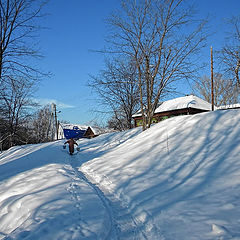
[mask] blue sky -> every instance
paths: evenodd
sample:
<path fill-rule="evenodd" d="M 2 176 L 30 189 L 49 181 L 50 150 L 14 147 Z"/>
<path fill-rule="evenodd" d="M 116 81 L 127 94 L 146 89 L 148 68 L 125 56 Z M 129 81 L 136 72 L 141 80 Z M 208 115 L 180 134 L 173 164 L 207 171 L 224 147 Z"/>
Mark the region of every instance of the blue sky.
<path fill-rule="evenodd" d="M 89 122 L 95 118 L 97 114 L 92 111 L 96 105 L 96 100 L 90 89 L 86 86 L 90 74 L 95 75 L 103 68 L 103 62 L 104 58 L 100 54 L 89 51 L 92 49 L 97 50 L 103 48 L 106 34 L 106 28 L 104 20 L 114 10 L 118 9 L 120 4 L 120 0 L 51 0 L 47 7 L 47 11 L 50 15 L 43 19 L 42 24 L 50 29 L 40 31 L 40 46 L 45 58 L 41 60 L 40 67 L 45 71 L 50 71 L 52 76 L 42 81 L 35 96 L 43 103 L 56 102 L 58 110 L 62 110 L 59 116 L 59 120 L 66 120 L 72 123 L 80 124 L 84 124 Z M 209 14 L 211 20 L 210 24 L 211 30 L 217 32 L 209 40 L 209 48 L 212 44 L 214 48 L 219 48 L 223 42 L 227 29 L 224 23 L 224 19 L 240 14 L 240 0 L 198 0 L 196 3 L 200 15 L 204 17 Z M 210 50 L 205 49 L 202 54 L 208 57 Z"/>

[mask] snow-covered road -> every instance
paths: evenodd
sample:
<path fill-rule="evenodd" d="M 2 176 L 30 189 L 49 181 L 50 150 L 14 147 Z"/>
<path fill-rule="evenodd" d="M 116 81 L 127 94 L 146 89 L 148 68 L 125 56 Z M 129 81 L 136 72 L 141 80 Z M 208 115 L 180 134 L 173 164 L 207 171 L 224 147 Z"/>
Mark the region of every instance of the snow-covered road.
<path fill-rule="evenodd" d="M 0 224 L 0 239 L 42 239 L 44 235 L 44 239 L 110 239 L 115 233 L 114 225 L 112 216 L 106 201 L 94 185 L 91 185 L 82 174 L 73 167 L 73 161 L 77 161 L 76 156 L 71 157 L 66 153 L 61 150 L 62 144 L 60 143 L 49 143 L 33 147 L 16 147 L 6 152 L 1 155 L 1 163 L 5 163 L 0 166 L 5 173 L 1 172 L 0 199 L 1 203 L 0 208 L 1 217 Z M 50 161 L 51 157 L 46 155 L 54 155 L 56 160 Z M 40 164 L 39 160 L 45 158 L 44 163 Z M 12 161 L 3 161 L 10 157 Z"/>
<path fill-rule="evenodd" d="M 67 151 L 62 149 L 63 141 L 51 143 L 23 146 L 17 146 L 10 149 L 0 155 L 0 229 L 0 239 L 94 239 L 119 239 L 119 232 L 120 228 L 116 219 L 121 207 L 117 207 L 117 201 L 113 204 L 96 185 L 90 182 L 81 171 L 79 167 L 85 162 L 110 150 L 126 140 L 124 136 L 127 133 L 123 133 L 116 138 L 115 134 L 109 134 L 106 140 L 100 141 L 96 141 L 89 144 L 89 140 L 79 141 L 81 148 L 81 152 L 76 155 L 70 156 Z"/>

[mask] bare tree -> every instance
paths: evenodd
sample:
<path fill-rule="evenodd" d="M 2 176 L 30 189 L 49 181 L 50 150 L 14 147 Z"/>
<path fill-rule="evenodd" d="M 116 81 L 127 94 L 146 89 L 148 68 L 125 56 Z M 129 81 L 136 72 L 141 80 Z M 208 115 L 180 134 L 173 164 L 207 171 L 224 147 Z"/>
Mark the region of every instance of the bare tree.
<path fill-rule="evenodd" d="M 237 103 L 238 101 L 238 90 L 236 85 L 232 80 L 226 79 L 224 78 L 222 74 L 216 73 L 214 73 L 214 78 L 213 76 L 214 84 L 214 90 L 213 88 L 214 94 L 214 104 L 217 106 L 225 105 L 230 104 Z M 194 94 L 201 96 L 204 99 L 209 102 L 211 102 L 211 80 L 208 76 L 203 76 L 203 77 L 198 80 L 200 81 L 195 82 L 193 86 L 192 87 Z"/>
<path fill-rule="evenodd" d="M 111 28 L 111 34 L 108 38 L 109 52 L 126 56 L 132 60 L 136 66 L 138 75 L 138 85 L 140 97 L 140 102 L 143 121 L 143 130 L 150 127 L 153 115 L 156 108 L 161 97 L 174 86 L 174 82 L 182 79 L 191 77 L 196 69 L 194 63 L 195 59 L 192 57 L 204 46 L 205 36 L 203 31 L 206 21 L 200 21 L 194 20 L 192 16 L 193 12 L 192 8 L 183 0 L 122 0 L 122 11 L 111 16 L 107 21 Z"/>
<path fill-rule="evenodd" d="M 2 125 L 0 130 L 2 134 L 0 138 L 4 135 L 8 135 L 7 139 L 9 147 L 21 141 L 25 143 L 29 140 L 28 136 L 24 134 L 26 129 L 25 121 L 30 112 L 28 107 L 32 105 L 30 98 L 34 90 L 35 83 L 45 74 L 37 68 L 34 59 L 41 57 L 36 43 L 37 31 L 40 27 L 40 17 L 43 17 L 42 10 L 47 1 L 43 0 L 2 0 L 0 3 L 0 117 L 4 125 Z"/>
<path fill-rule="evenodd" d="M 46 142 L 51 140 L 51 135 L 52 135 L 50 131 L 51 131 L 50 127 L 51 123 L 51 116 L 50 105 L 46 105 L 36 113 L 36 115 L 33 121 L 33 133 L 38 143 L 42 142 Z"/>
<path fill-rule="evenodd" d="M 227 73 L 230 78 L 234 80 L 236 84 L 240 87 L 240 36 L 240 18 L 239 16 L 237 17 L 233 17 L 229 22 L 231 32 L 228 34 L 225 46 L 224 46 L 220 52 L 220 59 L 222 62 L 224 66 L 225 73 Z"/>
<path fill-rule="evenodd" d="M 132 114 L 136 111 L 139 98 L 138 89 L 136 83 L 136 68 L 134 64 L 130 61 L 124 61 L 119 59 L 106 61 L 106 65 L 105 70 L 102 71 L 99 76 L 96 77 L 92 76 L 92 79 L 89 85 L 99 95 L 101 100 L 101 104 L 105 106 L 105 110 L 109 110 L 112 116 L 112 120 L 114 119 L 116 125 L 118 125 L 117 129 L 122 130 L 128 129 L 132 128 Z"/>
<path fill-rule="evenodd" d="M 20 133 L 25 124 L 28 120 L 29 112 L 29 107 L 34 106 L 34 104 L 30 99 L 32 95 L 33 90 L 33 83 L 32 83 L 22 78 L 17 80 L 13 79 L 8 86 L 4 91 L 0 91 L 0 101 L 1 109 L 0 113 L 1 117 L 5 124 L 4 129 L 4 136 L 1 136 L 8 142 L 9 148 L 15 144 L 20 141 L 26 143 L 23 138 L 23 137 Z"/>
<path fill-rule="evenodd" d="M 129 129 L 131 129 L 133 127 L 132 120 L 131 118 L 128 118 L 132 116 L 129 116 L 127 119 L 125 112 L 121 107 L 120 105 L 120 108 L 112 113 L 111 117 L 108 121 L 107 123 L 107 127 L 110 129 L 118 130 L 119 131 L 123 131 Z"/>
<path fill-rule="evenodd" d="M 36 57 L 40 57 L 39 52 L 36 45 L 34 41 L 36 36 L 36 32 L 39 28 L 39 18 L 44 15 L 41 15 L 43 6 L 45 5 L 46 1 L 42 0 L 2 0 L 0 3 L 0 84 L 3 86 L 4 83 L 10 81 L 10 82 L 14 79 L 24 78 L 33 79 L 39 78 L 39 76 L 43 74 L 31 63 L 33 61 L 29 58 Z"/>

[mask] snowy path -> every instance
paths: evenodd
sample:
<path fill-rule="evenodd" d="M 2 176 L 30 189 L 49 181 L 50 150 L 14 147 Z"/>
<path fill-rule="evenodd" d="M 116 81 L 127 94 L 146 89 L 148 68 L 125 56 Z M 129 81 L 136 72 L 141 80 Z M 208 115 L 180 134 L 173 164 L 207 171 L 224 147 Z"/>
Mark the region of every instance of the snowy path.
<path fill-rule="evenodd" d="M 142 236 L 141 240 L 142 239 L 148 239 L 141 230 L 136 220 L 131 214 L 128 204 L 109 192 L 102 191 L 95 181 L 91 182 L 91 179 L 88 179 L 81 170 L 82 160 L 88 156 L 87 162 L 91 156 L 92 157 L 100 152 L 105 153 L 116 147 L 121 145 L 124 142 L 128 140 L 128 136 L 122 137 L 120 142 L 119 139 L 111 139 L 111 144 L 107 144 L 102 141 L 101 145 L 99 140 L 96 145 L 89 146 L 88 140 L 82 142 L 81 146 L 84 146 L 85 142 L 88 142 L 83 152 L 73 156 L 68 156 L 67 160 L 71 166 L 75 173 L 76 181 L 85 183 L 93 190 L 100 200 L 106 211 L 109 224 L 108 228 L 103 239 L 110 240 L 125 239 L 137 239 L 137 237 Z M 107 197 L 105 194 L 107 193 Z"/>
<path fill-rule="evenodd" d="M 74 157 L 69 157 L 68 160 L 73 169 L 75 173 L 76 178 L 75 179 L 75 183 L 73 183 L 70 191 L 73 195 L 76 202 L 80 202 L 78 203 L 81 204 L 81 199 L 78 197 L 78 191 L 81 195 L 82 193 L 79 189 L 79 191 L 76 190 L 76 185 L 77 187 L 79 182 L 81 183 L 83 182 L 91 188 L 95 193 L 98 197 L 104 207 L 107 214 L 107 216 L 109 224 L 108 228 L 104 234 L 105 236 L 101 239 L 112 240 L 118 239 L 118 227 L 116 222 L 115 221 L 112 208 L 110 201 L 106 198 L 103 192 L 95 185 L 88 180 L 82 172 L 78 170 L 76 162 L 76 156 L 72 156 Z M 79 214 L 81 211 L 81 209 L 79 209 Z"/>
<path fill-rule="evenodd" d="M 111 240 L 119 240 L 119 229 L 118 224 L 115 220 L 115 211 L 112 207 L 112 203 L 108 200 L 100 189 L 86 178 L 82 172 L 78 170 L 78 165 L 81 160 L 82 155 L 69 156 L 66 151 L 60 150 L 62 145 L 61 142 L 49 143 L 33 147 L 17 147 L 10 150 L 1 156 L 1 166 L 0 199 L 1 203 L 0 208 L 0 240 L 25 239 L 69 239 L 94 240 L 98 239 Z M 11 161 L 5 161 L 6 157 L 11 158 Z"/>
<path fill-rule="evenodd" d="M 93 141 L 86 140 L 80 141 L 81 151 L 78 155 L 69 156 L 66 150 L 61 149 L 63 141 L 41 144 L 15 147 L 0 155 L 0 240 L 6 240 L 15 239 L 19 240 L 24 239 L 57 239 L 66 239 L 97 240 L 95 239 L 113 240 L 124 239 L 123 236 L 126 230 L 136 232 L 134 220 L 125 205 L 113 198 L 106 197 L 104 192 L 95 184 L 90 181 L 86 177 L 80 170 L 80 166 L 84 163 L 102 155 L 126 141 L 131 134 L 122 133 L 118 138 L 113 134 L 108 135 L 107 139 L 100 137 Z"/>

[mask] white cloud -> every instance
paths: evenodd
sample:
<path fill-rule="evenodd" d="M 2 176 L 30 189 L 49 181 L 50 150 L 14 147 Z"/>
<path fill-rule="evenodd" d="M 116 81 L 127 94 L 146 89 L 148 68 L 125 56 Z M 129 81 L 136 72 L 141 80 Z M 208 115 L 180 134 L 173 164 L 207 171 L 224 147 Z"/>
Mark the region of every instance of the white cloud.
<path fill-rule="evenodd" d="M 75 108 L 75 106 L 64 103 L 59 101 L 55 99 L 40 98 L 38 99 L 33 99 L 33 101 L 34 101 L 41 105 L 42 106 L 49 104 L 54 103 L 56 104 L 58 109 L 60 109 Z"/>

